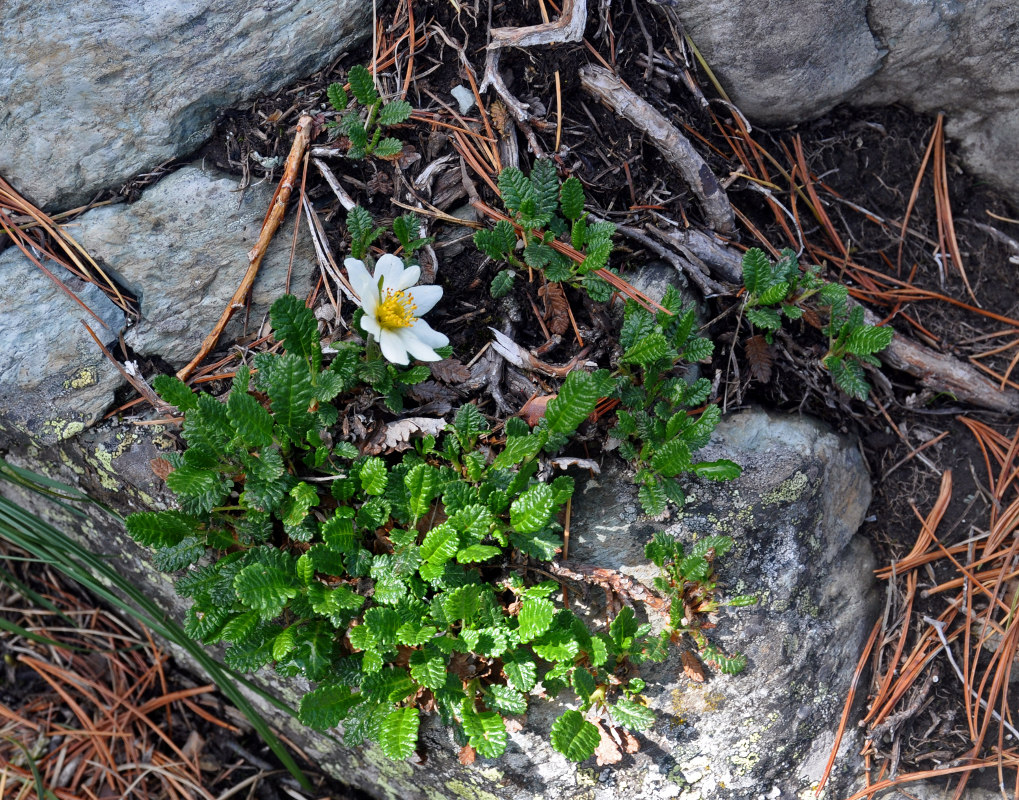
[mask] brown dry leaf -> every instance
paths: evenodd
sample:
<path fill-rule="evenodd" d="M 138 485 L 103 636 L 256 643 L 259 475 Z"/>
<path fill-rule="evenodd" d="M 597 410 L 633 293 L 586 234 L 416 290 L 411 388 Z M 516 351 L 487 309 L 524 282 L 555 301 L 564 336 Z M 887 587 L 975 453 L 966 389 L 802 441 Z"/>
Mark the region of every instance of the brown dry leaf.
<path fill-rule="evenodd" d="M 684 650 L 681 655 L 682 662 L 685 675 L 694 682 L 701 683 L 705 681 L 705 674 L 704 669 L 698 658 L 690 651 Z"/>
<path fill-rule="evenodd" d="M 365 453 L 371 455 L 377 455 L 384 452 L 403 452 L 411 447 L 410 440 L 416 436 L 432 435 L 436 436 L 447 426 L 443 419 L 423 417 L 410 417 L 389 423 L 382 430 L 380 435 L 373 435 L 365 449 Z"/>
<path fill-rule="evenodd" d="M 822 327 L 822 323 L 819 313 L 814 309 L 803 309 L 803 320 L 809 325 L 814 328 L 820 329 Z"/>
<path fill-rule="evenodd" d="M 459 384 L 467 381 L 470 377 L 470 372 L 458 359 L 452 358 L 448 358 L 431 364 L 430 367 L 433 376 L 444 383 L 451 384 Z"/>
<path fill-rule="evenodd" d="M 747 339 L 745 347 L 752 379 L 763 384 L 769 383 L 772 375 L 773 358 L 768 344 L 763 335 L 758 334 Z"/>
<path fill-rule="evenodd" d="M 162 480 L 165 480 L 168 475 L 173 471 L 173 468 L 169 461 L 161 457 L 150 460 L 150 466 L 154 474 Z"/>
<path fill-rule="evenodd" d="M 557 395 L 537 395 L 530 398 L 523 406 L 518 414 L 530 427 L 536 426 L 545 415 L 547 405 L 550 400 L 555 399 Z"/>
<path fill-rule="evenodd" d="M 460 763 L 465 766 L 473 764 L 476 758 L 476 751 L 471 745 L 467 744 L 460 750 L 459 757 Z"/>
<path fill-rule="evenodd" d="M 566 333 L 571 327 L 570 321 L 569 304 L 561 284 L 557 283 L 549 283 L 538 289 L 538 294 L 545 302 L 544 316 L 550 333 L 562 335 Z"/>
<path fill-rule="evenodd" d="M 598 729 L 601 737 L 598 745 L 595 750 L 596 762 L 597 766 L 604 766 L 619 763 L 622 759 L 622 752 L 617 745 L 611 736 L 599 722 L 595 721 L 594 724 Z"/>
<path fill-rule="evenodd" d="M 633 754 L 639 751 L 640 747 L 639 741 L 635 736 L 625 729 L 619 729 L 620 736 L 623 741 L 623 750 L 628 754 Z"/>

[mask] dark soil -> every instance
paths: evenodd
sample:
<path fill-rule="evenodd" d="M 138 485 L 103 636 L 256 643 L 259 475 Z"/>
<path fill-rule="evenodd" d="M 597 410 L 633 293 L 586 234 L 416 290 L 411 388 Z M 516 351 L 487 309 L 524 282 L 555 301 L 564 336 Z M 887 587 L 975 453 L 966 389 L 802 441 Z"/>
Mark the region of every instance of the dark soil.
<path fill-rule="evenodd" d="M 941 470 L 952 469 L 955 481 L 954 500 L 939 535 L 947 545 L 986 524 L 988 506 L 981 488 L 987 481 L 983 458 L 971 434 L 955 418 L 965 414 L 1010 432 L 1016 421 L 958 403 L 923 386 L 908 375 L 889 372 L 876 393 L 877 402 L 856 402 L 837 391 L 816 364 L 816 334 L 803 330 L 802 346 L 780 349 L 769 384 L 743 382 L 731 371 L 729 347 L 719 347 L 705 374 L 722 376 L 720 390 L 730 410 L 754 404 L 817 416 L 860 442 L 874 481 L 874 500 L 862 534 L 872 542 L 880 564 L 900 557 L 911 548 L 918 530 L 917 514 L 926 515 L 937 496 Z M 833 192 L 824 194 L 828 213 L 856 263 L 885 276 L 910 277 L 911 284 L 972 304 L 957 270 L 939 270 L 935 206 L 930 171 L 920 184 L 899 258 L 900 228 L 935 121 L 894 107 L 864 110 L 840 108 L 817 120 L 787 129 L 754 130 L 757 141 L 778 158 L 799 136 L 811 172 Z M 595 59 L 583 44 L 504 51 L 502 65 L 510 90 L 537 112 L 532 131 L 547 153 L 555 152 L 557 69 L 562 81 L 562 148 L 554 155 L 563 175 L 574 174 L 584 183 L 590 209 L 612 220 L 634 226 L 661 218 L 705 228 L 699 206 L 672 166 L 634 128 L 581 92 L 576 69 Z M 593 11 L 586 38 L 636 92 L 653 103 L 691 136 L 715 173 L 722 179 L 741 168 L 708 113 L 683 82 L 682 46 L 650 4 L 639 4 L 645 29 L 630 5 L 614 11 L 611 36 L 600 30 Z M 433 326 L 448 333 L 461 362 L 469 362 L 508 316 L 514 318 L 516 341 L 530 348 L 547 345 L 531 307 L 542 307 L 534 286 L 520 284 L 509 302 L 493 303 L 487 288 L 499 266 L 486 261 L 467 238 L 471 230 L 434 222 L 428 232 L 437 238 L 438 279 L 448 298 L 432 316 Z M 195 157 L 250 181 L 279 179 L 279 169 L 265 169 L 264 158 L 286 156 L 297 115 L 305 110 L 327 111 L 326 86 L 341 81 L 357 59 L 345 59 L 294 87 L 222 116 L 214 136 Z M 963 171 L 949 144 L 950 200 L 960 247 L 974 294 L 983 308 L 1009 318 L 1019 317 L 1019 275 L 1008 248 L 983 226 L 1001 226 L 988 213 L 1015 218 L 1007 200 Z M 383 224 L 402 210 L 390 200 L 407 201 L 406 186 L 436 159 L 453 153 L 447 131 L 409 123 L 397 132 L 418 160 L 399 166 L 383 161 L 333 162 L 347 190 Z M 978 337 L 1009 327 L 947 302 L 926 301 L 896 308 L 895 331 L 964 360 L 992 346 Z M 408 97 L 415 108 L 441 111 L 439 103 L 454 105 L 448 89 L 467 81 L 452 47 L 434 33 L 415 54 L 415 75 Z M 489 21 L 465 4 L 438 3 L 417 11 L 464 48 L 480 81 Z M 759 192 L 739 177 L 727 189 L 731 201 L 775 247 L 792 246 Z M 900 768 L 930 768 L 930 749 L 959 749 L 956 721 L 944 710 L 944 724 L 920 742 L 925 720 L 903 745 Z M 306 192 L 325 223 L 337 262 L 348 252 L 342 211 L 325 182 L 310 168 Z M 605 314 L 576 291 L 567 294 L 585 339 L 606 346 L 613 335 Z M 734 341 L 734 293 L 706 300 L 707 319 L 722 318 L 707 331 L 719 342 Z M 535 3 L 510 0 L 493 7 L 492 27 L 534 22 Z M 506 402 L 520 406 L 532 392 L 555 391 L 552 380 L 506 382 Z M 615 265 L 622 270 L 654 258 L 623 238 Z M 569 361 L 580 348 L 567 334 L 542 357 L 558 365 Z M 804 238 L 833 248 L 800 204 Z M 462 403 L 465 393 L 440 384 L 428 400 Z M 954 687 L 943 681 L 929 713 L 948 708 Z M 484 390 L 467 393 L 493 418 L 501 415 Z M 711 83 L 693 62 L 689 70 L 707 96 L 712 97 Z M 445 199 L 439 210 L 450 212 L 469 202 L 463 195 Z M 745 225 L 737 236 L 742 247 L 762 244 Z M 665 59 L 650 76 L 646 67 L 649 47 Z M 1004 372 L 1014 352 L 982 362 Z M 476 175 L 473 184 L 486 202 L 500 206 Z M 386 73 L 382 85 L 394 92 L 404 74 Z M 834 259 L 825 266 L 828 279 L 846 279 Z M 521 168 L 528 172 L 531 157 L 520 135 Z M 911 453 L 944 431 L 949 435 L 917 455 Z M 123 188 L 126 198 L 135 196 L 147 178 Z M 742 347 L 736 347 L 741 376 L 748 374 Z M 379 8 L 380 19 L 391 19 L 394 3 Z M 930 599 L 921 611 L 939 613 L 938 599 Z M 723 117 L 731 112 L 714 102 L 709 109 Z M 881 314 L 893 311 L 888 302 L 872 306 Z"/>

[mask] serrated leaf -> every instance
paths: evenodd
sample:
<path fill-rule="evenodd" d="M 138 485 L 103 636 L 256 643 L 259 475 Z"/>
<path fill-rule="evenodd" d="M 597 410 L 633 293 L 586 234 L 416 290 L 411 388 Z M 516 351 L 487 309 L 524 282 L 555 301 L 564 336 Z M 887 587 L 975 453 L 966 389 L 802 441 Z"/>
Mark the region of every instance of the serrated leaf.
<path fill-rule="evenodd" d="M 779 330 L 781 327 L 781 318 L 778 311 L 771 308 L 751 308 L 746 310 L 747 319 L 756 327 L 766 330 Z"/>
<path fill-rule="evenodd" d="M 497 712 L 488 712 L 476 713 L 464 713 L 463 726 L 468 736 L 469 742 L 479 754 L 486 758 L 499 758 L 505 751 L 508 736 L 503 718 Z"/>
<path fill-rule="evenodd" d="M 519 629 L 518 634 L 521 642 L 526 643 L 544 634 L 549 628 L 555 613 L 555 608 L 552 602 L 546 599 L 535 597 L 525 598 L 518 614 Z"/>
<path fill-rule="evenodd" d="M 177 510 L 167 510 L 156 512 L 140 512 L 129 515 L 125 522 L 128 532 L 135 541 L 144 546 L 163 548 L 173 546 L 194 535 L 199 525 L 198 520 Z"/>
<path fill-rule="evenodd" d="M 559 203 L 560 185 L 555 165 L 551 159 L 538 159 L 534 164 L 530 177 L 533 188 L 536 208 L 536 216 L 551 215 L 556 211 Z"/>
<path fill-rule="evenodd" d="M 471 621 L 477 614 L 480 608 L 480 587 L 476 585 L 467 585 L 448 592 L 443 597 L 442 607 L 446 617 L 452 622 L 461 620 L 467 622 Z"/>
<path fill-rule="evenodd" d="M 394 100 L 382 106 L 377 117 L 377 122 L 381 125 L 393 125 L 401 123 L 405 121 L 411 116 L 412 110 L 411 104 L 405 100 Z"/>
<path fill-rule="evenodd" d="M 440 566 L 455 555 L 459 548 L 460 534 L 452 525 L 447 522 L 439 525 L 429 531 L 422 543 L 420 553 L 422 560 L 436 567 Z"/>
<path fill-rule="evenodd" d="M 546 408 L 545 418 L 550 431 L 557 433 L 570 434 L 592 413 L 600 397 L 598 381 L 589 373 L 579 370 L 574 370 L 567 375 L 566 379 L 557 396 L 549 402 Z"/>
<path fill-rule="evenodd" d="M 200 469 L 182 465 L 166 476 L 166 485 L 178 496 L 182 508 L 185 512 L 199 516 L 207 514 L 226 499 L 232 486 L 232 482 L 217 471 Z"/>
<path fill-rule="evenodd" d="M 277 359 L 271 382 L 266 388 L 277 425 L 296 443 L 303 440 L 308 429 L 313 422 L 313 418 L 309 411 L 310 404 L 314 398 L 314 390 L 308 365 L 301 357 L 293 353 L 288 353 Z"/>
<path fill-rule="evenodd" d="M 646 366 L 673 354 L 668 342 L 662 332 L 655 330 L 634 344 L 626 350 L 622 358 L 623 362 Z"/>
<path fill-rule="evenodd" d="M 859 400 L 866 400 L 870 390 L 870 386 L 864 376 L 863 368 L 859 363 L 845 359 L 839 359 L 835 357 L 829 357 L 823 361 L 832 374 L 835 384 L 849 395 Z"/>
<path fill-rule="evenodd" d="M 894 334 L 893 328 L 867 325 L 853 331 L 846 340 L 845 347 L 846 351 L 855 355 L 868 355 L 880 352 L 886 348 L 890 343 Z"/>
<path fill-rule="evenodd" d="M 446 662 L 440 653 L 428 650 L 417 650 L 411 653 L 409 665 L 410 672 L 415 681 L 421 685 L 434 691 L 441 689 L 445 684 L 447 671 Z"/>
<path fill-rule="evenodd" d="M 534 458 L 545 444 L 546 438 L 542 434 L 537 433 L 524 436 L 508 436 L 504 450 L 497 456 L 492 465 L 493 469 L 503 469 Z"/>
<path fill-rule="evenodd" d="M 546 484 L 535 484 L 516 499 L 510 506 L 510 520 L 513 527 L 518 531 L 525 533 L 532 533 L 540 531 L 546 525 L 555 509 L 554 496 L 553 490 Z"/>
<path fill-rule="evenodd" d="M 563 214 L 568 220 L 577 220 L 582 216 L 585 200 L 585 196 L 582 184 L 576 177 L 571 176 L 565 180 L 560 188 L 560 202 Z"/>
<path fill-rule="evenodd" d="M 350 70 L 347 77 L 351 87 L 351 90 L 358 102 L 365 106 L 368 106 L 380 99 L 374 85 L 374 81 L 371 72 L 365 67 L 361 65 L 353 65 Z"/>
<path fill-rule="evenodd" d="M 153 562 L 157 569 L 167 572 L 174 572 L 185 568 L 198 562 L 206 552 L 206 546 L 198 537 L 190 536 L 173 545 L 158 549 L 154 555 Z"/>
<path fill-rule="evenodd" d="M 537 269 L 544 268 L 551 260 L 555 254 L 551 247 L 545 244 L 532 242 L 525 247 L 523 253 L 524 262 L 530 267 Z"/>
<path fill-rule="evenodd" d="M 700 462 L 692 465 L 691 470 L 696 476 L 707 478 L 714 481 L 723 481 L 732 480 L 740 476 L 742 471 L 741 467 L 736 463 L 726 459 L 721 459 L 711 462 Z"/>
<path fill-rule="evenodd" d="M 257 611 L 264 620 L 272 619 L 281 613 L 288 600 L 297 596 L 298 591 L 291 576 L 277 567 L 256 563 L 243 568 L 234 579 L 233 585 L 239 599 L 247 606 Z"/>
<path fill-rule="evenodd" d="M 527 706 L 526 698 L 519 692 L 510 687 L 496 684 L 487 687 L 488 700 L 486 704 L 499 711 L 510 714 L 522 714 L 526 712 Z"/>
<path fill-rule="evenodd" d="M 183 411 L 191 410 L 197 406 L 197 395 L 185 383 L 174 376 L 166 375 L 160 375 L 153 378 L 152 385 L 161 399 Z"/>
<path fill-rule="evenodd" d="M 517 241 L 516 231 L 511 223 L 505 220 L 501 220 L 491 229 L 478 230 L 474 236 L 475 245 L 483 252 L 494 260 L 504 260 L 514 251 Z"/>
<path fill-rule="evenodd" d="M 349 517 L 336 513 L 322 524 L 321 529 L 323 540 L 331 550 L 341 554 L 347 554 L 355 552 L 359 547 L 359 543 L 354 531 L 353 521 Z"/>
<path fill-rule="evenodd" d="M 375 457 L 370 457 L 361 465 L 359 475 L 362 488 L 368 495 L 380 495 L 384 493 L 389 477 L 385 464 L 381 458 Z"/>
<path fill-rule="evenodd" d="M 691 467 L 691 456 L 689 446 L 681 439 L 672 439 L 661 446 L 654 454 L 651 460 L 652 466 L 656 472 L 665 477 L 671 477 L 689 471 Z"/>
<path fill-rule="evenodd" d="M 538 656 L 548 661 L 571 662 L 580 651 L 580 646 L 572 632 L 567 630 L 552 630 L 543 635 L 540 639 L 532 644 L 532 648 Z"/>
<path fill-rule="evenodd" d="M 456 559 L 460 564 L 477 563 L 481 563 L 502 554 L 502 547 L 488 545 L 476 544 L 458 551 Z"/>
<path fill-rule="evenodd" d="M 759 294 L 758 301 L 761 305 L 769 306 L 774 305 L 784 300 L 789 291 L 790 286 L 787 282 L 781 281 L 766 288 Z"/>
<path fill-rule="evenodd" d="M 503 657 L 503 671 L 510 686 L 518 691 L 527 692 L 533 688 L 537 680 L 537 669 L 535 663 L 522 651 L 515 651 Z"/>
<path fill-rule="evenodd" d="M 273 419 L 267 410 L 251 395 L 238 392 L 235 386 L 227 401 L 227 411 L 231 423 L 245 445 L 251 448 L 259 448 L 266 447 L 272 444 Z"/>
<path fill-rule="evenodd" d="M 499 272 L 494 277 L 490 286 L 490 293 L 492 297 L 498 299 L 508 294 L 512 289 L 515 278 L 515 273 L 511 270 L 506 269 Z"/>
<path fill-rule="evenodd" d="M 497 184 L 502 201 L 508 210 L 514 213 L 519 212 L 524 201 L 533 198 L 533 188 L 531 183 L 517 167 L 507 167 L 500 172 Z"/>
<path fill-rule="evenodd" d="M 638 731 L 647 729 L 654 724 L 655 716 L 651 709 L 625 697 L 620 697 L 612 707 L 612 714 L 615 721 L 627 728 Z"/>
<path fill-rule="evenodd" d="M 609 634 L 618 654 L 624 652 L 630 648 L 633 638 L 639 627 L 635 619 L 633 609 L 628 606 L 624 606 L 617 615 L 610 625 Z"/>
<path fill-rule="evenodd" d="M 597 727 L 584 719 L 583 715 L 579 711 L 571 710 L 564 713 L 553 725 L 551 729 L 551 741 L 554 749 L 571 761 L 580 762 L 585 760 L 593 754 L 600 741 L 601 736 Z"/>
<path fill-rule="evenodd" d="M 343 111 L 348 107 L 349 99 L 347 94 L 342 85 L 338 83 L 331 83 L 327 89 L 327 95 L 331 105 L 336 112 Z"/>
<path fill-rule="evenodd" d="M 381 158 L 390 158 L 399 154 L 403 150 L 403 145 L 402 141 L 394 137 L 383 137 L 375 146 L 372 150 L 372 154 Z"/>
<path fill-rule="evenodd" d="M 400 708 L 391 712 L 382 723 L 377 740 L 384 753 L 390 758 L 396 760 L 402 760 L 408 758 L 414 751 L 416 745 L 419 725 L 419 712 L 417 708 Z"/>
<path fill-rule="evenodd" d="M 756 293 L 769 279 L 771 275 L 771 263 L 767 255 L 760 248 L 750 248 L 745 253 L 742 260 L 743 282 L 749 293 Z"/>
<path fill-rule="evenodd" d="M 643 340 L 656 329 L 656 321 L 653 315 L 631 301 L 626 306 L 623 325 L 620 331 L 620 344 L 625 349 L 629 348 Z"/>
<path fill-rule="evenodd" d="M 338 684 L 324 684 L 305 694 L 301 699 L 298 716 L 301 723 L 319 731 L 329 730 L 339 724 L 346 716 L 349 710 L 363 701 L 363 696 L 352 692 L 349 686 Z"/>
<path fill-rule="evenodd" d="M 313 372 L 319 372 L 321 365 L 321 350 L 317 322 L 311 309 L 300 299 L 292 295 L 283 295 L 274 302 L 270 310 L 270 317 L 276 338 L 284 343 L 284 350 L 309 360 Z"/>
<path fill-rule="evenodd" d="M 645 514 L 649 516 L 657 516 L 661 514 L 667 509 L 668 498 L 658 480 L 652 479 L 646 482 L 641 484 L 638 489 L 638 499 Z"/>
<path fill-rule="evenodd" d="M 710 358 L 714 350 L 714 344 L 710 339 L 699 337 L 695 337 L 688 340 L 681 354 L 682 358 L 692 363 L 701 362 L 705 361 Z"/>

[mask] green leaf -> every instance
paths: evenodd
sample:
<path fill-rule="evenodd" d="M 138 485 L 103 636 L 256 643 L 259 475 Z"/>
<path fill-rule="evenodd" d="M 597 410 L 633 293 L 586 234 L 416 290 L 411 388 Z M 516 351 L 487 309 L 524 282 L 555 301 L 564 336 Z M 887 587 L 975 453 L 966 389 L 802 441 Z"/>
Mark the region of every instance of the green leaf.
<path fill-rule="evenodd" d="M 510 686 L 515 689 L 522 692 L 529 692 L 537 682 L 537 669 L 533 660 L 529 658 L 524 651 L 518 650 L 505 655 L 503 659 L 503 671 Z"/>
<path fill-rule="evenodd" d="M 339 724 L 346 716 L 350 709 L 362 702 L 363 698 L 360 694 L 353 693 L 348 686 L 340 684 L 324 684 L 305 694 L 301 699 L 298 717 L 301 723 L 319 731 L 329 730 Z"/>
<path fill-rule="evenodd" d="M 585 196 L 582 184 L 576 177 L 571 176 L 564 181 L 560 189 L 560 202 L 563 214 L 568 220 L 577 220 L 582 216 L 585 200 Z"/>
<path fill-rule="evenodd" d="M 870 386 L 865 377 L 863 367 L 857 362 L 832 356 L 825 359 L 824 364 L 829 370 L 836 385 L 851 396 L 861 401 L 866 400 L 870 390 Z"/>
<path fill-rule="evenodd" d="M 536 242 L 532 242 L 525 247 L 523 253 L 524 262 L 529 266 L 536 269 L 544 268 L 552 259 L 556 252 L 548 245 Z"/>
<path fill-rule="evenodd" d="M 300 299 L 292 295 L 284 295 L 277 299 L 271 307 L 270 316 L 276 338 L 284 343 L 284 350 L 310 360 L 313 373 L 317 373 L 321 366 L 321 349 L 317 322 L 311 309 Z"/>
<path fill-rule="evenodd" d="M 155 552 L 153 561 L 158 570 L 172 572 L 184 569 L 198 562 L 206 552 L 206 546 L 198 537 L 190 536 L 171 546 L 161 548 Z"/>
<path fill-rule="evenodd" d="M 308 410 L 314 397 L 314 390 L 308 365 L 301 357 L 293 353 L 287 353 L 276 360 L 276 364 L 271 381 L 266 388 L 277 425 L 295 442 L 301 442 L 314 419 Z"/>
<path fill-rule="evenodd" d="M 639 343 L 653 332 L 657 326 L 654 316 L 632 301 L 628 301 L 625 308 L 624 320 L 620 333 L 620 343 L 623 348 L 627 349 Z"/>
<path fill-rule="evenodd" d="M 510 714 L 524 714 L 527 709 L 527 700 L 521 693 L 507 686 L 494 684 L 487 687 L 486 693 L 488 697 L 486 704 L 499 711 Z"/>
<path fill-rule="evenodd" d="M 560 185 L 555 164 L 551 159 L 538 159 L 534 164 L 530 177 L 531 183 L 533 187 L 536 206 L 536 216 L 551 215 L 556 211 L 559 203 Z"/>
<path fill-rule="evenodd" d="M 742 261 L 743 280 L 744 285 L 751 294 L 756 293 L 761 289 L 771 276 L 771 263 L 767 255 L 760 248 L 750 248 L 744 255 Z"/>
<path fill-rule="evenodd" d="M 266 447 L 272 444 L 273 419 L 267 410 L 251 395 L 238 392 L 236 386 L 228 398 L 227 405 L 228 416 L 232 425 L 246 446 L 250 448 L 259 448 Z"/>
<path fill-rule="evenodd" d="M 521 643 L 526 643 L 544 634 L 549 628 L 555 613 L 555 608 L 552 602 L 542 598 L 533 597 L 525 599 L 518 614 L 519 625 L 518 632 Z"/>
<path fill-rule="evenodd" d="M 662 332 L 655 330 L 626 350 L 621 360 L 627 363 L 634 363 L 646 366 L 674 354 Z"/>
<path fill-rule="evenodd" d="M 564 713 L 553 725 L 551 729 L 551 741 L 554 749 L 570 760 L 576 762 L 584 761 L 593 754 L 600 741 L 600 733 L 595 725 L 585 720 L 582 714 L 574 709 Z"/>
<path fill-rule="evenodd" d="M 403 144 L 401 140 L 394 137 L 385 137 L 380 140 L 372 150 L 372 154 L 381 158 L 389 158 L 397 155 L 403 150 Z"/>
<path fill-rule="evenodd" d="M 498 180 L 499 193 L 506 208 L 514 213 L 518 212 L 525 200 L 533 198 L 533 188 L 531 183 L 517 167 L 507 167 L 501 171 Z"/>
<path fill-rule="evenodd" d="M 256 563 L 243 568 L 234 579 L 234 588 L 239 599 L 247 606 L 259 612 L 263 620 L 272 619 L 281 613 L 288 600 L 297 596 L 298 590 L 291 576 L 277 567 Z"/>
<path fill-rule="evenodd" d="M 785 299 L 789 291 L 790 286 L 787 282 L 781 281 L 768 287 L 761 292 L 758 298 L 758 303 L 762 305 L 769 306 L 779 303 Z"/>
<path fill-rule="evenodd" d="M 712 570 L 711 564 L 704 557 L 697 555 L 692 555 L 684 558 L 679 564 L 679 571 L 687 580 L 696 581 L 702 580 L 706 578 L 711 574 Z"/>
<path fill-rule="evenodd" d="M 654 724 L 655 718 L 654 712 L 647 707 L 625 697 L 620 697 L 611 709 L 614 720 L 627 728 L 639 731 L 647 728 Z"/>
<path fill-rule="evenodd" d="M 492 465 L 493 469 L 503 469 L 534 458 L 545 444 L 546 436 L 542 434 L 537 433 L 524 436 L 508 436 L 504 450 L 497 456 Z"/>
<path fill-rule="evenodd" d="M 461 620 L 469 623 L 477 614 L 480 609 L 480 586 L 471 584 L 448 592 L 444 595 L 442 606 L 446 617 L 452 622 Z"/>
<path fill-rule="evenodd" d="M 487 422 L 475 404 L 465 404 L 459 408 L 454 418 L 453 427 L 462 446 L 466 448 L 472 445 L 480 435 L 488 431 Z"/>
<path fill-rule="evenodd" d="M 457 554 L 457 561 L 462 564 L 475 563 L 481 563 L 502 554 L 502 547 L 488 545 L 476 544 L 460 550 Z"/>
<path fill-rule="evenodd" d="M 478 754 L 486 758 L 499 758 L 505 751 L 508 736 L 503 718 L 497 713 L 492 711 L 479 713 L 464 713 L 463 726 L 468 736 L 469 744 L 474 747 Z"/>
<path fill-rule="evenodd" d="M 459 532 L 447 522 L 439 525 L 429 531 L 422 543 L 420 551 L 421 558 L 434 566 L 439 566 L 454 556 L 459 548 Z"/>
<path fill-rule="evenodd" d="M 622 653 L 628 651 L 632 644 L 632 640 L 639 627 L 636 621 L 633 609 L 628 606 L 624 606 L 617 615 L 610 625 L 609 633 L 617 653 Z"/>
<path fill-rule="evenodd" d="M 661 446 L 654 454 L 651 460 L 652 468 L 664 477 L 671 477 L 691 470 L 691 460 L 690 447 L 681 439 L 673 439 Z"/>
<path fill-rule="evenodd" d="M 412 110 L 411 104 L 405 100 L 395 100 L 382 106 L 377 117 L 377 122 L 381 125 L 393 125 L 401 123 L 405 121 L 411 116 Z"/>
<path fill-rule="evenodd" d="M 382 723 L 378 737 L 379 744 L 384 753 L 390 758 L 396 760 L 402 760 L 407 758 L 413 753 L 417 740 L 419 724 L 419 712 L 417 708 L 400 708 L 391 712 Z"/>
<path fill-rule="evenodd" d="M 692 465 L 691 470 L 694 474 L 700 477 L 704 477 L 714 481 L 723 481 L 732 480 L 740 476 L 742 471 L 740 466 L 731 460 L 723 459 L 710 462 L 700 462 Z"/>
<path fill-rule="evenodd" d="M 572 678 L 572 685 L 576 693 L 585 703 L 589 702 L 591 696 L 596 689 L 597 684 L 591 673 L 586 669 L 578 668 L 574 670 Z"/>
<path fill-rule="evenodd" d="M 886 348 L 890 343 L 894 334 L 893 328 L 887 327 L 880 327 L 868 325 L 852 331 L 845 344 L 846 351 L 855 355 L 867 355 L 880 352 Z"/>
<path fill-rule="evenodd" d="M 287 506 L 286 513 L 282 520 L 285 525 L 290 527 L 300 525 L 312 507 L 318 505 L 319 499 L 316 489 L 309 484 L 302 481 L 296 484 L 290 491 L 290 501 Z"/>
<path fill-rule="evenodd" d="M 365 106 L 368 106 L 379 100 L 379 95 L 374 85 L 374 81 L 371 72 L 365 67 L 361 65 L 354 65 L 350 70 L 347 77 L 351 87 L 351 90 L 358 102 Z"/>
<path fill-rule="evenodd" d="M 510 532 L 510 541 L 513 545 L 525 553 L 537 559 L 545 561 L 552 561 L 562 544 L 561 537 L 547 529 L 530 534 L 523 534 L 516 532 Z"/>
<path fill-rule="evenodd" d="M 710 358 L 714 350 L 714 344 L 710 339 L 699 337 L 695 337 L 688 340 L 681 354 L 682 358 L 691 363 L 702 362 Z"/>
<path fill-rule="evenodd" d="M 525 533 L 537 532 L 544 528 L 556 507 L 554 501 L 554 492 L 548 484 L 535 484 L 516 499 L 510 506 L 510 520 L 513 527 L 518 531 Z"/>
<path fill-rule="evenodd" d="M 129 515 L 125 522 L 128 532 L 135 541 L 142 545 L 157 548 L 164 548 L 176 545 L 197 532 L 200 521 L 177 510 L 167 510 L 156 512 L 140 512 Z"/>
<path fill-rule="evenodd" d="M 747 318 L 754 326 L 766 330 L 779 330 L 781 327 L 781 318 L 777 310 L 770 308 L 749 308 L 746 312 Z"/>
<path fill-rule="evenodd" d="M 338 112 L 346 110 L 349 103 L 349 99 L 347 94 L 342 85 L 338 83 L 331 83 L 327 89 L 327 96 L 334 110 Z"/>
<path fill-rule="evenodd" d="M 381 458 L 373 456 L 368 458 L 362 465 L 359 474 L 362 488 L 368 495 L 381 495 L 385 490 L 388 480 L 388 474 L 385 464 Z"/>
<path fill-rule="evenodd" d="M 441 689 L 445 684 L 447 669 L 445 660 L 439 651 L 427 650 L 416 650 L 411 654 L 409 666 L 412 677 L 421 685 L 434 691 Z"/>
<path fill-rule="evenodd" d="M 494 260 L 498 261 L 507 259 L 514 251 L 517 241 L 517 235 L 514 226 L 506 220 L 501 220 L 491 229 L 478 230 L 474 236 L 475 245 L 483 252 Z"/>
<path fill-rule="evenodd" d="M 571 434 L 592 413 L 600 398 L 599 383 L 592 374 L 579 370 L 574 370 L 567 375 L 566 379 L 557 396 L 547 404 L 545 416 L 549 430 L 556 433 Z"/>
<path fill-rule="evenodd" d="M 182 465 L 166 476 L 166 484 L 179 498 L 182 509 L 187 513 L 201 516 L 207 514 L 215 507 L 222 504 L 232 487 L 232 481 L 222 476 L 218 471 L 198 469 L 186 465 Z"/>
<path fill-rule="evenodd" d="M 331 517 L 324 522 L 321 527 L 321 532 L 323 540 L 331 550 L 341 554 L 349 554 L 355 552 L 359 547 L 359 542 L 354 531 L 353 521 L 347 516 L 343 516 L 340 512 L 348 510 L 341 508 Z"/>
<path fill-rule="evenodd" d="M 493 298 L 500 298 L 508 294 L 512 289 L 515 278 L 515 272 L 508 269 L 499 271 L 492 281 L 490 288 L 490 293 Z"/>
<path fill-rule="evenodd" d="M 440 490 L 438 472 L 428 464 L 420 463 L 411 468 L 404 477 L 404 483 L 407 489 L 409 509 L 415 519 L 419 518 L 428 511 L 433 500 Z"/>
<path fill-rule="evenodd" d="M 197 407 L 197 395 L 185 383 L 174 376 L 160 375 L 154 378 L 152 382 L 153 387 L 161 399 L 183 411 L 187 411 Z"/>
<path fill-rule="evenodd" d="M 538 656 L 548 661 L 572 662 L 580 650 L 580 646 L 572 632 L 567 630 L 552 630 L 543 635 L 540 639 L 532 644 L 532 648 Z"/>

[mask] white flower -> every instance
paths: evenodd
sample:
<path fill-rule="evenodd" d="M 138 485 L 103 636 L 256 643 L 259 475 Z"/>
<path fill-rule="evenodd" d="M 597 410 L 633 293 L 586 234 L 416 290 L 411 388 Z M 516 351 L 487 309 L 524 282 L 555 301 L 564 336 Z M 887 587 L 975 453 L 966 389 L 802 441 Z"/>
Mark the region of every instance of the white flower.
<path fill-rule="evenodd" d="M 362 261 L 348 257 L 344 262 L 350 283 L 360 300 L 364 313 L 360 325 L 378 341 L 383 355 L 390 363 L 408 365 L 410 356 L 423 361 L 437 361 L 442 359 L 434 350 L 450 343 L 446 336 L 434 330 L 420 318 L 437 304 L 443 293 L 442 287 L 431 285 L 414 286 L 420 276 L 420 267 L 405 268 L 401 258 L 391 254 L 385 254 L 376 261 L 374 275 L 370 275 Z"/>

